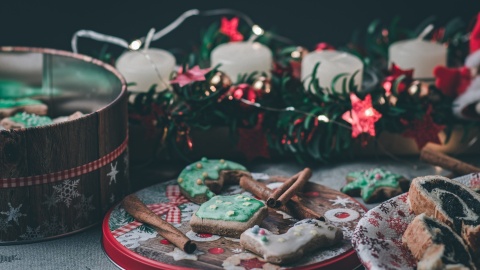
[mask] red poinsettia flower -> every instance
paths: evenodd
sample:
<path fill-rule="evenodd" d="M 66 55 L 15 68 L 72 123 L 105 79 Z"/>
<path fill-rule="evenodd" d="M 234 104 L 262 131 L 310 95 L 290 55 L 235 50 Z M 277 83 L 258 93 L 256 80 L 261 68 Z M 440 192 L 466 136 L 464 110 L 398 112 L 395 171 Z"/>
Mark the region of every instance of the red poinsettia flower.
<path fill-rule="evenodd" d="M 454 68 L 449 68 L 442 66 L 438 66 L 434 68 L 435 83 L 436 87 L 445 95 L 451 97 L 456 97 L 464 93 L 467 88 L 470 84 L 471 80 L 471 74 L 470 70 L 466 67 Z"/>
<path fill-rule="evenodd" d="M 242 34 L 238 31 L 239 19 L 238 17 L 235 17 L 230 20 L 226 19 L 228 18 L 223 17 L 221 21 L 221 25 L 220 32 L 221 33 L 229 37 L 231 42 L 242 41 L 244 38 Z"/>
<path fill-rule="evenodd" d="M 329 44 L 325 42 L 321 42 L 317 44 L 315 50 L 316 51 L 331 50 L 335 50 L 335 47 L 330 44 Z"/>
<path fill-rule="evenodd" d="M 387 96 L 391 95 L 393 85 L 396 79 L 401 76 L 404 75 L 405 77 L 399 84 L 396 90 L 398 94 L 402 93 L 413 80 L 413 69 L 409 69 L 403 70 L 400 68 L 394 63 L 392 63 L 392 66 L 390 71 L 390 75 L 385 78 L 382 83 L 383 88 L 385 89 L 386 93 Z"/>
<path fill-rule="evenodd" d="M 202 81 L 206 80 L 205 75 L 206 74 L 211 70 L 210 68 L 204 69 L 200 69 L 198 65 L 192 68 L 187 70 L 186 72 L 180 71 L 174 79 L 169 82 L 172 84 L 179 84 L 180 87 L 182 87 L 196 81 Z"/>

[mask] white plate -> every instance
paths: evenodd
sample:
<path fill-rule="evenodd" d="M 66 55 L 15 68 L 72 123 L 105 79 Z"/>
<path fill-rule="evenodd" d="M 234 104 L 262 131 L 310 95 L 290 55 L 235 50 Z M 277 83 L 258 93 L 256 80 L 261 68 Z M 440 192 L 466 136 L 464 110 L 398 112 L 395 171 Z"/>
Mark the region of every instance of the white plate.
<path fill-rule="evenodd" d="M 367 269 L 416 269 L 416 261 L 413 257 L 408 249 L 402 245 L 402 236 L 409 223 L 414 219 L 415 215 L 410 211 L 407 202 L 408 192 L 391 199 L 368 211 L 363 218 L 361 218 L 357 225 L 352 238 L 352 244 L 356 250 L 361 261 Z M 476 173 L 454 179 L 470 187 L 478 188 L 480 181 L 480 174 Z"/>

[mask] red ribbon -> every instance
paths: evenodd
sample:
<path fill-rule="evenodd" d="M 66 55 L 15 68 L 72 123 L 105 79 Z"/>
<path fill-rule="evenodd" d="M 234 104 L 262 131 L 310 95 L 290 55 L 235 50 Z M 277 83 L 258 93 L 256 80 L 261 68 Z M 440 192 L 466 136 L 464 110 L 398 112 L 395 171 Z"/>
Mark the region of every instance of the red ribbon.
<path fill-rule="evenodd" d="M 166 189 L 166 197 L 171 201 L 164 203 L 150 204 L 146 206 L 153 212 L 158 215 L 162 215 L 166 214 L 165 220 L 170 223 L 181 223 L 181 211 L 178 206 L 179 206 L 190 201 L 183 196 L 182 196 L 178 185 L 169 185 Z M 123 226 L 118 228 L 111 232 L 113 236 L 117 238 L 122 235 L 129 232 L 138 227 L 142 225 L 142 223 L 137 221 L 133 221 Z"/>
<path fill-rule="evenodd" d="M 72 168 L 66 170 L 49 173 L 41 175 L 28 176 L 24 177 L 10 178 L 0 178 L 0 188 L 10 188 L 28 186 L 46 184 L 53 183 L 76 177 L 95 171 L 112 162 L 116 159 L 127 149 L 128 143 L 128 136 L 126 136 L 124 141 L 118 147 L 108 154 L 96 160 L 83 165 Z"/>

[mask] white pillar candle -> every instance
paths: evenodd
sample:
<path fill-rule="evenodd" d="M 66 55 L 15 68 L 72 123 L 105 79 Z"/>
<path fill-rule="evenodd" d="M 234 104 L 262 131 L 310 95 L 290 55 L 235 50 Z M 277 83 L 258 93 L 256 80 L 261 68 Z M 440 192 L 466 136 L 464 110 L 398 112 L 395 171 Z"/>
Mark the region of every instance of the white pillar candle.
<path fill-rule="evenodd" d="M 134 51 L 128 51 L 120 56 L 116 63 L 116 67 L 125 78 L 128 83 L 135 83 L 134 87 L 129 85 L 128 89 L 132 91 L 143 92 L 148 91 L 153 84 L 157 84 L 156 91 L 160 91 L 169 88 L 170 75 L 175 67 L 175 57 L 167 51 L 154 48 L 150 48 L 146 49 L 142 49 Z"/>
<path fill-rule="evenodd" d="M 219 64 L 222 64 L 218 69 L 228 75 L 233 82 L 237 82 L 238 77 L 246 74 L 249 75 L 254 72 L 265 72 L 269 77 L 272 66 L 272 53 L 268 47 L 256 42 L 231 42 L 217 46 L 211 53 L 211 67 L 214 67 Z"/>
<path fill-rule="evenodd" d="M 389 48 L 389 67 L 393 62 L 402 69 L 414 69 L 413 73 L 413 77 L 417 79 L 434 79 L 433 70 L 437 65 L 446 66 L 447 56 L 447 48 L 441 44 L 425 41 L 421 39 L 412 39 L 410 40 L 405 40 L 393 43 Z"/>
<path fill-rule="evenodd" d="M 331 89 L 332 80 L 338 75 L 343 73 L 347 73 L 347 84 L 351 75 L 358 71 L 355 77 L 354 81 L 358 88 L 361 89 L 363 74 L 363 63 L 359 58 L 351 54 L 344 52 L 329 50 L 322 51 L 315 51 L 308 54 L 303 58 L 302 62 L 301 77 L 304 82 L 305 89 L 308 89 L 308 86 L 311 81 L 313 69 L 317 63 L 320 63 L 315 77 L 319 79 L 319 83 L 321 87 Z M 343 78 L 335 82 L 335 91 L 342 94 L 342 84 Z M 350 89 L 346 88 L 348 92 Z"/>

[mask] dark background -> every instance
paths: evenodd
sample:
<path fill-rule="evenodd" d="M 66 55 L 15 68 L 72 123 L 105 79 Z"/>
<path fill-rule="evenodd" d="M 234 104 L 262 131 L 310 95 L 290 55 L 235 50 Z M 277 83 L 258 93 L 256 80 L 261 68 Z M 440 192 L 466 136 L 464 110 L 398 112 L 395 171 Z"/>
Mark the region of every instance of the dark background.
<path fill-rule="evenodd" d="M 3 1 L 0 5 L 0 45 L 47 47 L 71 51 L 70 42 L 72 34 L 79 29 L 88 29 L 103 33 L 120 37 L 129 41 L 146 34 L 152 26 L 160 30 L 187 9 L 196 8 L 200 9 L 229 8 L 237 9 L 247 14 L 258 24 L 266 29 L 276 29 L 278 33 L 283 35 L 310 49 L 318 42 L 325 41 L 337 46 L 345 44 L 355 29 L 364 30 L 372 20 L 378 18 L 387 24 L 396 15 L 401 16 L 401 26 L 414 27 L 428 16 L 435 15 L 439 26 L 457 16 L 461 16 L 468 25 L 480 9 L 480 0 L 433 1 L 409 0 L 387 1 L 348 1 L 340 0 L 318 1 L 292 0 L 286 1 L 146 1 L 141 0 L 121 1 L 53 1 L 18 1 Z M 179 48 L 186 48 L 199 41 L 200 31 L 220 17 L 198 18 L 189 18 L 181 27 L 161 40 L 154 42 L 152 46 L 168 49 Z M 79 42 L 80 53 L 87 48 L 98 46 L 82 38 Z"/>

